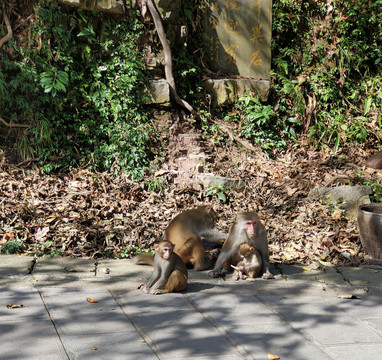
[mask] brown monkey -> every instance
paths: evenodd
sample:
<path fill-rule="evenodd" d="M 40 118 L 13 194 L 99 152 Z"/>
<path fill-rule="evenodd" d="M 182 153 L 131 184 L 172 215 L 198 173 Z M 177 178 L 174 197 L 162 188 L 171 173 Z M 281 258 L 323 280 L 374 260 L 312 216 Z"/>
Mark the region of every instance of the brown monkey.
<path fill-rule="evenodd" d="M 247 243 L 243 243 L 245 244 L 240 245 L 240 256 L 242 260 L 235 266 L 231 264 L 231 267 L 235 269 L 233 276 L 233 280 L 237 281 L 240 279 L 244 280 L 248 278 L 248 277 L 253 278 L 259 275 L 262 267 L 262 261 L 260 253 L 252 246 Z"/>
<path fill-rule="evenodd" d="M 231 265 L 236 265 L 240 260 L 239 250 L 241 244 L 247 243 L 254 247 L 260 254 L 262 262 L 262 277 L 266 279 L 270 279 L 275 277 L 269 272 L 269 261 L 268 242 L 264 226 L 262 224 L 259 217 L 256 212 L 247 212 L 238 214 L 236 220 L 231 227 L 227 238 L 224 243 L 213 270 L 209 272 L 209 276 L 214 277 L 219 277 L 223 264 L 225 268 Z"/>
<path fill-rule="evenodd" d="M 146 262 L 154 266 L 154 271 L 148 283 L 143 283 L 138 286 L 143 292 L 153 294 L 159 294 L 173 292 L 178 292 L 183 290 L 186 288 L 188 277 L 188 271 L 182 259 L 173 251 L 174 245 L 168 241 L 162 241 L 158 244 L 155 244 L 154 247 L 156 251 L 156 254 L 154 258 L 147 254 L 138 255 L 136 259 L 136 263 L 141 264 Z"/>
<path fill-rule="evenodd" d="M 171 242 L 175 245 L 174 251 L 180 256 L 185 264 L 189 263 L 193 264 L 195 270 L 201 270 L 205 269 L 209 266 L 209 262 L 205 258 L 205 246 L 216 244 L 220 245 L 222 240 L 225 239 L 226 235 L 212 230 L 217 219 L 217 215 L 211 206 L 201 206 L 194 209 L 185 211 L 177 215 L 170 223 L 165 231 L 164 239 Z"/>

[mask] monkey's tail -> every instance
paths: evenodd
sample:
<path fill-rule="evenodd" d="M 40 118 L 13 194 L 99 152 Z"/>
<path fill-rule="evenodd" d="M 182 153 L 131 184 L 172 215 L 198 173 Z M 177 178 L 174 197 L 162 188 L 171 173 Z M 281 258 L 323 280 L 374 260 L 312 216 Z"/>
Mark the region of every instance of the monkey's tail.
<path fill-rule="evenodd" d="M 134 257 L 134 263 L 137 265 L 154 265 L 154 257 L 148 254 L 140 254 Z"/>

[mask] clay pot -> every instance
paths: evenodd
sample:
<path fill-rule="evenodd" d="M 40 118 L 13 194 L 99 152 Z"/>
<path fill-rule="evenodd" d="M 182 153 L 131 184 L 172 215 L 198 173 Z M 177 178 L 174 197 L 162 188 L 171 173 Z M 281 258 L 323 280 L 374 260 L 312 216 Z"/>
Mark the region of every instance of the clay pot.
<path fill-rule="evenodd" d="M 359 206 L 357 219 L 361 242 L 363 246 L 366 251 L 372 258 L 377 259 L 382 259 L 382 204 L 376 203 L 374 204 L 366 204 Z"/>

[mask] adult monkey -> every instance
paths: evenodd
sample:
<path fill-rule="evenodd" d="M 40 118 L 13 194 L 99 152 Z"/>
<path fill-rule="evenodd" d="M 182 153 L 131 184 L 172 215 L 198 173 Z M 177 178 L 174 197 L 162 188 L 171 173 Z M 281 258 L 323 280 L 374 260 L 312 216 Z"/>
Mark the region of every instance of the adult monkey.
<path fill-rule="evenodd" d="M 262 262 L 262 278 L 267 279 L 273 279 L 274 277 L 269 270 L 269 254 L 267 237 L 264 226 L 261 222 L 259 217 L 256 212 L 247 212 L 243 213 L 239 213 L 235 221 L 231 227 L 227 238 L 224 243 L 213 270 L 209 272 L 209 276 L 214 277 L 221 277 L 221 267 L 228 268 L 232 265 L 236 265 L 240 260 L 240 245 L 247 243 L 255 248 L 260 254 Z"/>
<path fill-rule="evenodd" d="M 186 288 L 188 277 L 188 272 L 186 266 L 178 255 L 173 252 L 174 245 L 167 241 L 162 241 L 158 244 L 155 244 L 154 247 L 156 251 L 156 254 L 154 258 L 148 254 L 144 254 L 137 256 L 136 261 L 137 264 L 147 263 L 154 266 L 154 271 L 148 283 L 143 283 L 138 286 L 143 292 L 151 294 L 158 294 L 174 292 L 180 292 Z"/>
<path fill-rule="evenodd" d="M 226 238 L 226 234 L 218 232 L 213 230 L 216 221 L 218 217 L 212 206 L 200 206 L 194 209 L 187 210 L 177 215 L 169 224 L 165 231 L 164 240 L 171 242 L 175 245 L 174 251 L 180 256 L 185 264 L 190 263 L 193 265 L 195 270 L 203 270 L 209 267 L 209 263 L 205 258 L 205 246 L 220 245 L 222 240 Z"/>

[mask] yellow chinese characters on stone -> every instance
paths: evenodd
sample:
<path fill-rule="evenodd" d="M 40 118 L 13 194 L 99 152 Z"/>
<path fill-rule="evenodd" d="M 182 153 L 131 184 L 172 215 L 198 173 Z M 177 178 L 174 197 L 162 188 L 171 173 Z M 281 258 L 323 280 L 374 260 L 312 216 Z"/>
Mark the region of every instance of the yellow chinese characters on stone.
<path fill-rule="evenodd" d="M 240 8 L 240 7 L 237 2 L 237 0 L 226 0 L 225 2 L 225 6 L 227 9 L 231 8 L 233 10 L 239 10 Z"/>
<path fill-rule="evenodd" d="M 263 35 L 261 31 L 262 26 L 261 24 L 256 26 L 255 26 L 251 28 L 252 35 L 251 40 L 253 42 L 255 42 L 257 40 L 262 41 L 263 39 Z"/>
<path fill-rule="evenodd" d="M 227 33 L 239 34 L 241 32 L 238 29 L 238 25 L 239 25 L 238 21 L 231 19 L 230 19 L 228 25 L 225 21 L 224 24 L 224 28 Z"/>
<path fill-rule="evenodd" d="M 261 51 L 257 50 L 256 51 L 252 53 L 252 55 L 250 63 L 248 65 L 249 68 L 252 65 L 256 67 L 257 66 L 261 66 L 262 64 L 262 59 L 258 57 L 260 52 Z"/>
<path fill-rule="evenodd" d="M 260 18 L 261 6 L 261 4 L 262 0 L 258 0 L 251 2 L 249 6 L 250 8 L 251 9 L 255 9 L 253 8 L 257 9 L 257 13 L 258 19 Z"/>
<path fill-rule="evenodd" d="M 239 45 L 236 45 L 230 44 L 225 50 L 227 54 L 227 58 L 228 62 L 233 63 L 235 66 L 236 64 L 236 53 L 239 47 Z"/>

